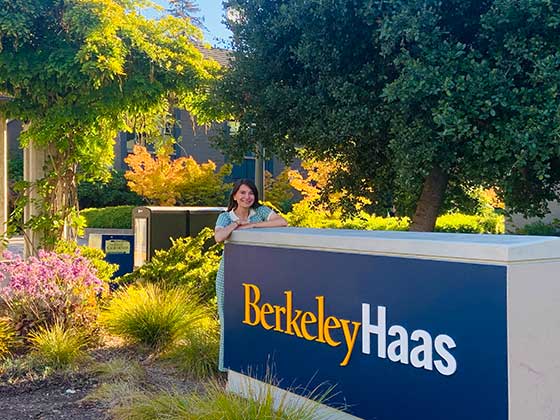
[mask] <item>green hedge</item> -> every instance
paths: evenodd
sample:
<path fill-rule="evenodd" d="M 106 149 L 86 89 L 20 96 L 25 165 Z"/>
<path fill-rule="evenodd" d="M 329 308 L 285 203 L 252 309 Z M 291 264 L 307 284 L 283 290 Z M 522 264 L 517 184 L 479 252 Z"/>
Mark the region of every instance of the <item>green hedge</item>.
<path fill-rule="evenodd" d="M 495 214 L 481 215 L 468 215 L 457 213 L 453 214 L 449 214 L 438 217 L 435 228 L 435 232 L 461 233 L 476 233 L 503 234 L 505 231 L 505 221 L 504 216 Z"/>
<path fill-rule="evenodd" d="M 541 221 L 539 221 L 525 225 L 523 228 L 519 229 L 514 233 L 519 234 L 525 235 L 548 236 L 560 236 L 560 219 L 554 219 L 551 223 L 547 224 Z"/>
<path fill-rule="evenodd" d="M 411 220 L 407 217 L 380 217 L 368 214 L 363 212 L 352 218 L 344 220 L 325 213 L 304 208 L 296 205 L 293 212 L 286 214 L 286 218 L 291 226 L 319 228 L 353 229 L 360 230 L 390 230 L 407 231 Z M 459 233 L 479 233 L 500 234 L 504 233 L 504 216 L 492 213 L 484 215 L 467 215 L 458 213 L 439 216 L 437 220 L 435 230 L 436 232 Z M 131 228 L 131 217 L 133 206 L 118 206 L 96 209 L 85 209 L 81 213 L 86 219 L 86 226 L 92 228 Z"/>
<path fill-rule="evenodd" d="M 285 215 L 290 226 L 317 228 L 335 228 L 365 230 L 386 230 L 407 231 L 411 220 L 407 217 L 380 217 L 362 212 L 353 218 L 343 219 L 335 215 L 311 209 L 298 203 L 292 212 Z M 459 213 L 455 213 L 437 217 L 435 232 L 460 233 L 477 233 L 502 234 L 505 230 L 504 216 L 493 213 L 482 215 L 467 215 Z"/>
<path fill-rule="evenodd" d="M 135 206 L 114 206 L 116 207 L 96 208 L 92 208 L 81 210 L 80 214 L 86 219 L 86 227 L 91 228 L 102 228 L 125 229 L 131 229 L 132 225 L 132 210 Z"/>

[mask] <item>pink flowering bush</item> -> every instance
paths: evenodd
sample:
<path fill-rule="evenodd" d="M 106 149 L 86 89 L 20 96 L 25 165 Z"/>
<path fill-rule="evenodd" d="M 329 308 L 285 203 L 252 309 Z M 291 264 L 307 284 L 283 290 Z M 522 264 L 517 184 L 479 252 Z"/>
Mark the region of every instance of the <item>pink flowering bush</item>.
<path fill-rule="evenodd" d="M 3 254 L 5 261 L 0 264 L 0 298 L 4 303 L 6 315 L 20 336 L 27 336 L 29 332 L 41 326 L 48 326 L 58 322 L 70 327 L 95 328 L 99 305 L 99 300 L 108 290 L 108 284 L 97 277 L 97 270 L 78 248 L 73 254 L 58 254 L 53 252 L 39 251 L 38 256 L 25 259 L 8 252 Z"/>

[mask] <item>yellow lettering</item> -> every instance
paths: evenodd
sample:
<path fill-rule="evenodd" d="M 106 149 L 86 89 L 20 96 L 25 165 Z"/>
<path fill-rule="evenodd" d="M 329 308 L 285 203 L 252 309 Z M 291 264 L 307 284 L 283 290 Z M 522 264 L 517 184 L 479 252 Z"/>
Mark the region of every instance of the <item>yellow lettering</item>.
<path fill-rule="evenodd" d="M 309 324 L 313 324 L 317 322 L 317 317 L 311 312 L 304 312 L 302 318 L 301 325 L 301 329 L 303 337 L 307 340 L 311 341 L 316 340 L 317 336 L 310 335 L 307 329 L 307 325 Z"/>
<path fill-rule="evenodd" d="M 296 317 L 292 319 L 292 291 L 285 291 L 286 299 L 286 324 L 287 322 L 286 334 L 295 335 L 301 338 L 302 336 L 301 332 L 297 324 L 298 318 L 301 316 L 302 312 L 301 310 L 296 310 Z"/>
<path fill-rule="evenodd" d="M 341 322 L 347 348 L 347 352 L 345 358 L 340 364 L 340 366 L 346 366 L 348 363 L 352 354 L 353 350 L 361 323 L 355 321 L 351 322 L 354 327 L 353 333 L 350 333 L 350 321 L 349 320 L 341 319 Z"/>
<path fill-rule="evenodd" d="M 286 315 L 286 308 L 278 305 L 274 305 L 276 318 L 275 316 L 276 321 L 274 331 L 283 332 L 285 331 L 281 328 L 281 322 L 280 315 L 282 314 Z"/>
<path fill-rule="evenodd" d="M 264 303 L 261 308 L 260 319 L 262 326 L 267 330 L 269 330 L 273 328 L 273 326 L 267 323 L 265 316 L 274 313 L 274 309 L 272 305 L 269 303 Z"/>
<path fill-rule="evenodd" d="M 324 334 L 324 303 L 325 299 L 324 296 L 316 296 L 318 311 L 317 310 L 318 315 L 318 331 L 317 342 L 324 343 L 325 343 Z"/>
<path fill-rule="evenodd" d="M 325 339 L 327 344 L 333 347 L 337 347 L 342 343 L 339 341 L 334 341 L 330 335 L 330 329 L 336 329 L 340 328 L 341 324 L 339 320 L 335 317 L 334 316 L 330 316 L 325 320 L 324 331 Z"/>
<path fill-rule="evenodd" d="M 316 296 L 317 312 L 304 312 L 293 307 L 293 291 L 284 291 L 286 306 L 274 305 L 265 302 L 260 307 L 261 293 L 259 286 L 243 283 L 245 303 L 243 323 L 252 326 L 262 325 L 263 329 L 277 331 L 309 340 L 327 344 L 332 347 L 338 347 L 342 342 L 334 339 L 332 335 L 334 330 L 342 328 L 346 349 L 345 358 L 340 362 L 340 366 L 346 366 L 350 361 L 356 342 L 361 323 L 331 316 L 325 317 L 325 296 Z M 286 321 L 286 329 L 282 329 L 282 318 L 284 314 Z M 312 334 L 314 324 L 317 324 L 317 335 Z M 270 323 L 273 317 L 266 317 L 274 314 L 274 323 Z"/>
<path fill-rule="evenodd" d="M 258 303 L 260 299 L 261 294 L 259 288 L 255 285 L 242 283 L 245 290 L 245 316 L 242 322 L 251 326 L 255 326 L 259 324 L 260 314 Z M 255 315 L 254 321 L 251 321 L 251 309 L 255 310 L 254 311 Z M 251 291 L 254 295 L 254 300 L 251 302 Z"/>

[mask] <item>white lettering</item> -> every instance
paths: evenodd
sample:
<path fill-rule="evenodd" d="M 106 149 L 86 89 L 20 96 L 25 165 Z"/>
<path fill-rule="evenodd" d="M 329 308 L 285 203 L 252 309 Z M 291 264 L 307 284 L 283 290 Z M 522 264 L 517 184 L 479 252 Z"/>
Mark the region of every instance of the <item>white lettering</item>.
<path fill-rule="evenodd" d="M 439 335 L 435 338 L 435 350 L 437 354 L 441 357 L 446 364 L 439 360 L 435 360 L 434 364 L 438 372 L 443 375 L 448 376 L 452 375 L 456 372 L 457 366 L 456 360 L 446 348 L 451 349 L 456 348 L 456 344 L 454 339 L 447 335 L 443 334 Z"/>
<path fill-rule="evenodd" d="M 456 348 L 456 343 L 450 336 L 443 334 L 433 337 L 429 332 L 421 329 L 415 330 L 409 335 L 407 329 L 400 325 L 387 326 L 387 310 L 385 306 L 377 306 L 377 324 L 371 324 L 371 309 L 369 304 L 362 302 L 362 353 L 370 355 L 371 351 L 371 335 L 377 336 L 377 356 L 383 359 L 387 358 L 393 362 L 404 364 L 410 364 L 416 368 L 432 371 L 436 369 L 438 373 L 447 376 L 453 375 L 457 369 L 457 361 L 450 350 Z M 414 346 L 408 340 L 419 343 Z M 395 339 L 390 338 L 388 343 L 387 335 Z M 434 353 L 437 359 L 434 360 Z"/>
<path fill-rule="evenodd" d="M 422 341 L 422 343 L 411 350 L 410 357 L 411 364 L 415 367 L 419 368 L 423 368 L 427 370 L 433 370 L 432 358 L 432 338 L 430 334 L 426 331 L 422 330 L 415 330 L 411 335 L 411 340 L 416 341 Z M 423 358 L 419 357 L 423 354 Z"/>
<path fill-rule="evenodd" d="M 408 333 L 404 327 L 397 325 L 395 325 L 390 327 L 388 331 L 388 335 L 393 336 L 398 336 L 398 339 L 390 343 L 387 350 L 388 357 L 391 361 L 395 362 L 399 362 L 405 364 L 409 364 L 408 343 Z"/>
<path fill-rule="evenodd" d="M 382 306 L 378 306 L 377 311 L 378 312 L 377 319 L 378 325 L 370 325 L 370 305 L 364 303 L 362 306 L 362 353 L 366 354 L 370 354 L 370 335 L 374 334 L 378 336 L 378 357 L 382 358 L 386 358 L 386 308 Z"/>

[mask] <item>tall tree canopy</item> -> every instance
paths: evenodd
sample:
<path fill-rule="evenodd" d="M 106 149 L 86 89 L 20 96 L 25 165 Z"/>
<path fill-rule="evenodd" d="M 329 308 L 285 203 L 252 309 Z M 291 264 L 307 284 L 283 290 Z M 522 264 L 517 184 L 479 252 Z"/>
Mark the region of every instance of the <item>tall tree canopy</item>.
<path fill-rule="evenodd" d="M 201 46 L 202 34 L 200 30 L 183 19 L 167 16 L 157 20 L 146 19 L 140 12 L 145 2 L 141 0 L 0 0 L 0 89 L 13 97 L 4 110 L 10 118 L 26 121 L 26 129 L 21 138 L 22 142 L 44 147 L 48 154 L 45 178 L 35 187 L 41 192 L 42 201 L 36 204 L 43 209 L 43 217 L 37 218 L 35 228 L 43 228 L 47 234 L 54 227 L 56 231 L 54 237 L 60 236 L 64 224 L 72 219 L 72 210 L 76 204 L 75 188 L 78 179 L 105 178 L 113 160 L 113 143 L 118 130 L 154 130 L 145 123 L 158 121 L 155 117 L 175 105 L 196 112 L 201 110 L 209 85 L 215 79 L 219 64 L 204 59 L 194 42 Z"/>
<path fill-rule="evenodd" d="M 233 33 L 234 57 L 232 67 L 220 90 L 240 124 L 237 136 L 224 147 L 233 152 L 254 149 L 254 143 L 262 142 L 268 151 L 290 159 L 301 145 L 321 158 L 336 158 L 347 169 L 334 180 L 359 196 L 371 191 L 371 199 L 380 209 L 395 204 L 400 211 L 414 214 L 412 230 L 432 230 L 444 200 L 457 200 L 463 190 L 479 185 L 495 187 L 510 209 L 528 214 L 544 213 L 547 200 L 559 198 L 560 164 L 560 2 L 545 0 L 230 0 L 225 4 L 238 12 L 239 19 L 229 23 Z"/>

